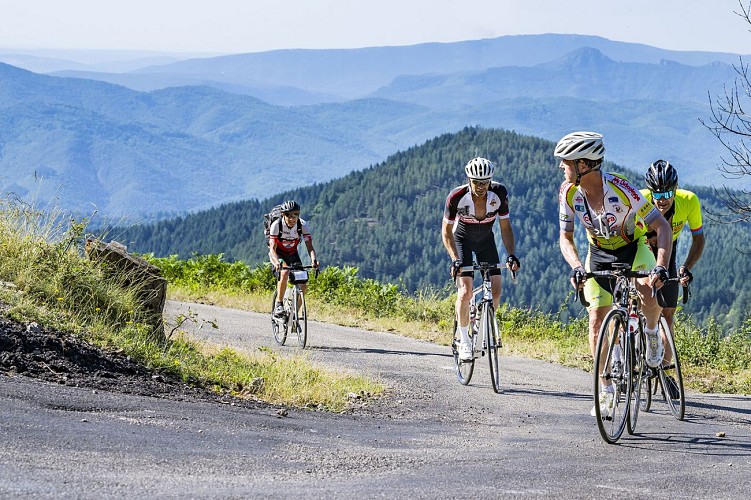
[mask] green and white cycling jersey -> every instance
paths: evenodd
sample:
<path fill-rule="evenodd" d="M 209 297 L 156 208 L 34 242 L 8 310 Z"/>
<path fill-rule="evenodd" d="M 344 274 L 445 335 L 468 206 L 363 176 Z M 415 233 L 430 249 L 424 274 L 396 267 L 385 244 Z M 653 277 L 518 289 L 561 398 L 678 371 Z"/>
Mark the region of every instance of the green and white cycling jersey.
<path fill-rule="evenodd" d="M 701 211 L 701 205 L 697 195 L 690 191 L 681 189 L 677 189 L 674 196 L 674 202 L 672 206 L 664 216 L 671 223 L 673 235 L 673 242 L 677 239 L 683 227 L 687 224 L 691 231 L 692 235 L 703 234 L 703 225 Z M 642 189 L 641 192 L 650 202 L 653 202 L 652 192 L 648 189 Z"/>
<path fill-rule="evenodd" d="M 651 201 L 625 179 L 613 174 L 602 172 L 604 200 L 604 209 L 602 213 L 594 213 L 580 187 L 566 181 L 562 183 L 559 193 L 559 226 L 562 231 L 573 232 L 575 216 L 579 218 L 586 229 L 589 242 L 597 247 L 609 250 L 614 250 L 627 245 L 646 233 L 647 227 L 661 214 Z"/>

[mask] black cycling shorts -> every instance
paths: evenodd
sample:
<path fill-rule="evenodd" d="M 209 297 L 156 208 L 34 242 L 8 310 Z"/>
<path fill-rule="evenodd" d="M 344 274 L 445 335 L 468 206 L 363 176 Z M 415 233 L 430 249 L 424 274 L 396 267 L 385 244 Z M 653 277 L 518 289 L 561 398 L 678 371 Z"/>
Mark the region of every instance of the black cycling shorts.
<path fill-rule="evenodd" d="M 301 256 L 300 258 L 299 252 L 295 251 L 296 252 L 290 254 L 276 253 L 280 261 L 283 261 L 286 266 L 302 265 Z M 279 273 L 276 271 L 274 271 L 274 275 L 278 281 L 279 279 Z"/>
<path fill-rule="evenodd" d="M 463 266 L 473 266 L 473 252 L 478 263 L 499 264 L 499 257 L 493 234 L 491 230 L 487 235 L 476 239 L 464 237 L 455 238 L 456 245 Z M 489 275 L 501 275 L 501 269 L 493 269 L 489 271 Z M 471 271 L 459 273 L 462 276 L 472 277 L 474 273 Z"/>

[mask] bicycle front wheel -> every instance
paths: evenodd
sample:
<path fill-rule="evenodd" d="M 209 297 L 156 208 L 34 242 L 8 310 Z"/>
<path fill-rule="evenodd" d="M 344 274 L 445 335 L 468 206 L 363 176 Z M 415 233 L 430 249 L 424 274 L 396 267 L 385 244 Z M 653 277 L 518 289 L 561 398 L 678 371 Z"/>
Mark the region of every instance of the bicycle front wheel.
<path fill-rule="evenodd" d="M 459 358 L 458 346 L 461 340 L 458 331 L 458 324 L 455 316 L 453 324 L 453 336 L 451 346 L 455 364 L 458 380 L 463 385 L 468 385 L 472 377 L 474 369 L 474 357 L 470 360 L 463 360 Z M 474 340 L 475 333 L 472 330 L 473 326 L 470 322 L 469 329 L 470 339 Z M 474 346 L 474 341 L 472 343 Z"/>
<path fill-rule="evenodd" d="M 296 291 L 297 308 L 295 315 L 294 327 L 297 334 L 298 342 L 299 347 L 303 349 L 306 347 L 307 337 L 307 312 L 304 294 L 301 289 Z"/>
<path fill-rule="evenodd" d="M 634 434 L 640 410 L 641 411 L 648 411 L 651 401 L 651 390 L 649 372 L 644 358 L 642 354 L 645 348 L 643 339 L 643 335 L 634 335 L 630 334 L 627 338 L 626 356 L 627 360 L 630 360 L 624 368 L 627 374 L 630 373 L 632 381 L 632 389 L 630 398 L 627 430 L 629 434 Z"/>
<path fill-rule="evenodd" d="M 488 354 L 491 381 L 494 392 L 500 393 L 500 377 L 498 353 L 500 346 L 500 338 L 494 309 L 491 303 L 486 303 L 483 309 L 482 318 L 482 322 L 484 333 L 483 337 Z"/>
<path fill-rule="evenodd" d="M 287 335 L 288 322 L 286 318 L 280 317 L 276 317 L 274 314 L 274 310 L 276 305 L 277 299 L 277 292 L 275 291 L 273 296 L 271 310 L 271 316 L 272 330 L 275 341 L 280 345 L 284 345 Z"/>
<path fill-rule="evenodd" d="M 664 398 L 671 412 L 676 419 L 681 420 L 684 418 L 685 410 L 685 396 L 682 375 L 678 353 L 675 344 L 674 337 L 668 326 L 667 320 L 661 315 L 659 324 L 660 334 L 664 333 L 667 340 L 666 350 L 669 349 L 672 354 L 672 358 L 670 362 L 658 368 L 658 374 Z"/>
<path fill-rule="evenodd" d="M 627 334 L 627 315 L 621 310 L 615 309 L 608 312 L 601 327 L 595 353 L 594 368 L 594 391 L 595 415 L 598 429 L 603 439 L 608 443 L 615 443 L 621 436 L 627 423 L 631 393 L 633 389 L 633 378 L 625 372 L 624 367 L 627 358 L 626 353 L 622 353 L 619 340 Z M 605 380 L 608 385 L 602 388 L 601 380 Z"/>

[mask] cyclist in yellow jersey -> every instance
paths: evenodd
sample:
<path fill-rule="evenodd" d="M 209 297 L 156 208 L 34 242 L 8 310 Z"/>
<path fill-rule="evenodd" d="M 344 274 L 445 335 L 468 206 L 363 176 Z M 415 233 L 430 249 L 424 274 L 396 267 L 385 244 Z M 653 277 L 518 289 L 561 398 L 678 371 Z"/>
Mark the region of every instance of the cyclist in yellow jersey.
<path fill-rule="evenodd" d="M 583 288 L 588 303 L 590 348 L 594 358 L 601 324 L 612 304 L 612 280 L 597 278 L 585 281 L 585 272 L 612 269 L 613 263 L 628 263 L 634 271 L 650 271 L 650 276 L 636 280 L 637 288 L 641 297 L 642 311 L 645 317 L 648 342 L 647 362 L 652 366 L 660 366 L 664 352 L 657 331 L 661 308 L 651 293 L 652 286 L 660 288 L 667 279 L 671 248 L 670 226 L 653 204 L 624 178 L 600 171 L 605 150 L 601 134 L 590 132 L 574 132 L 563 137 L 556 146 L 554 155 L 561 160 L 559 165 L 565 177 L 559 192 L 560 247 L 563 256 L 572 269 L 570 280 L 576 290 Z M 574 221 L 580 220 L 586 230 L 590 248 L 584 265 L 581 260 L 574 241 Z M 613 388 L 610 381 L 601 379 L 603 397 L 599 404 L 606 415 L 612 403 Z M 644 241 L 647 228 L 655 230 L 657 239 L 657 251 L 656 258 Z"/>
<path fill-rule="evenodd" d="M 703 228 L 700 202 L 696 194 L 690 191 L 678 189 L 678 178 L 675 166 L 664 160 L 657 160 L 651 164 L 645 175 L 645 181 L 649 189 L 640 190 L 658 209 L 672 226 L 672 237 L 673 243 L 669 268 L 670 277 L 679 277 L 681 285 L 688 285 L 694 279 L 691 270 L 702 254 L 705 242 Z M 678 282 L 669 282 L 661 290 L 663 308 L 662 312 L 672 332 L 678 296 Z M 692 242 L 685 261 L 680 267 L 676 268 L 676 249 L 678 236 L 687 223 L 692 235 Z M 656 239 L 654 234 L 648 231 L 646 240 L 654 252 L 656 248 Z M 672 353 L 666 351 L 665 356 L 666 363 L 672 358 Z"/>

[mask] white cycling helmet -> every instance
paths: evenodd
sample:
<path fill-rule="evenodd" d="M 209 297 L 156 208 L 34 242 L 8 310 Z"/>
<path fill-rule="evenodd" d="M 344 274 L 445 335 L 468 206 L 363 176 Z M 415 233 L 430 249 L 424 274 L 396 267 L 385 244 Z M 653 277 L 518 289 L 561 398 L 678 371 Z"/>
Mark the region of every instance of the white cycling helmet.
<path fill-rule="evenodd" d="M 594 160 L 599 160 L 603 158 L 605 149 L 601 134 L 593 132 L 580 131 L 571 133 L 563 137 L 557 144 L 555 148 L 554 156 L 567 160 L 583 159 Z"/>
<path fill-rule="evenodd" d="M 472 180 L 488 180 L 492 179 L 494 171 L 494 167 L 492 162 L 485 158 L 477 157 L 468 162 L 465 167 L 465 172 L 468 178 Z"/>

